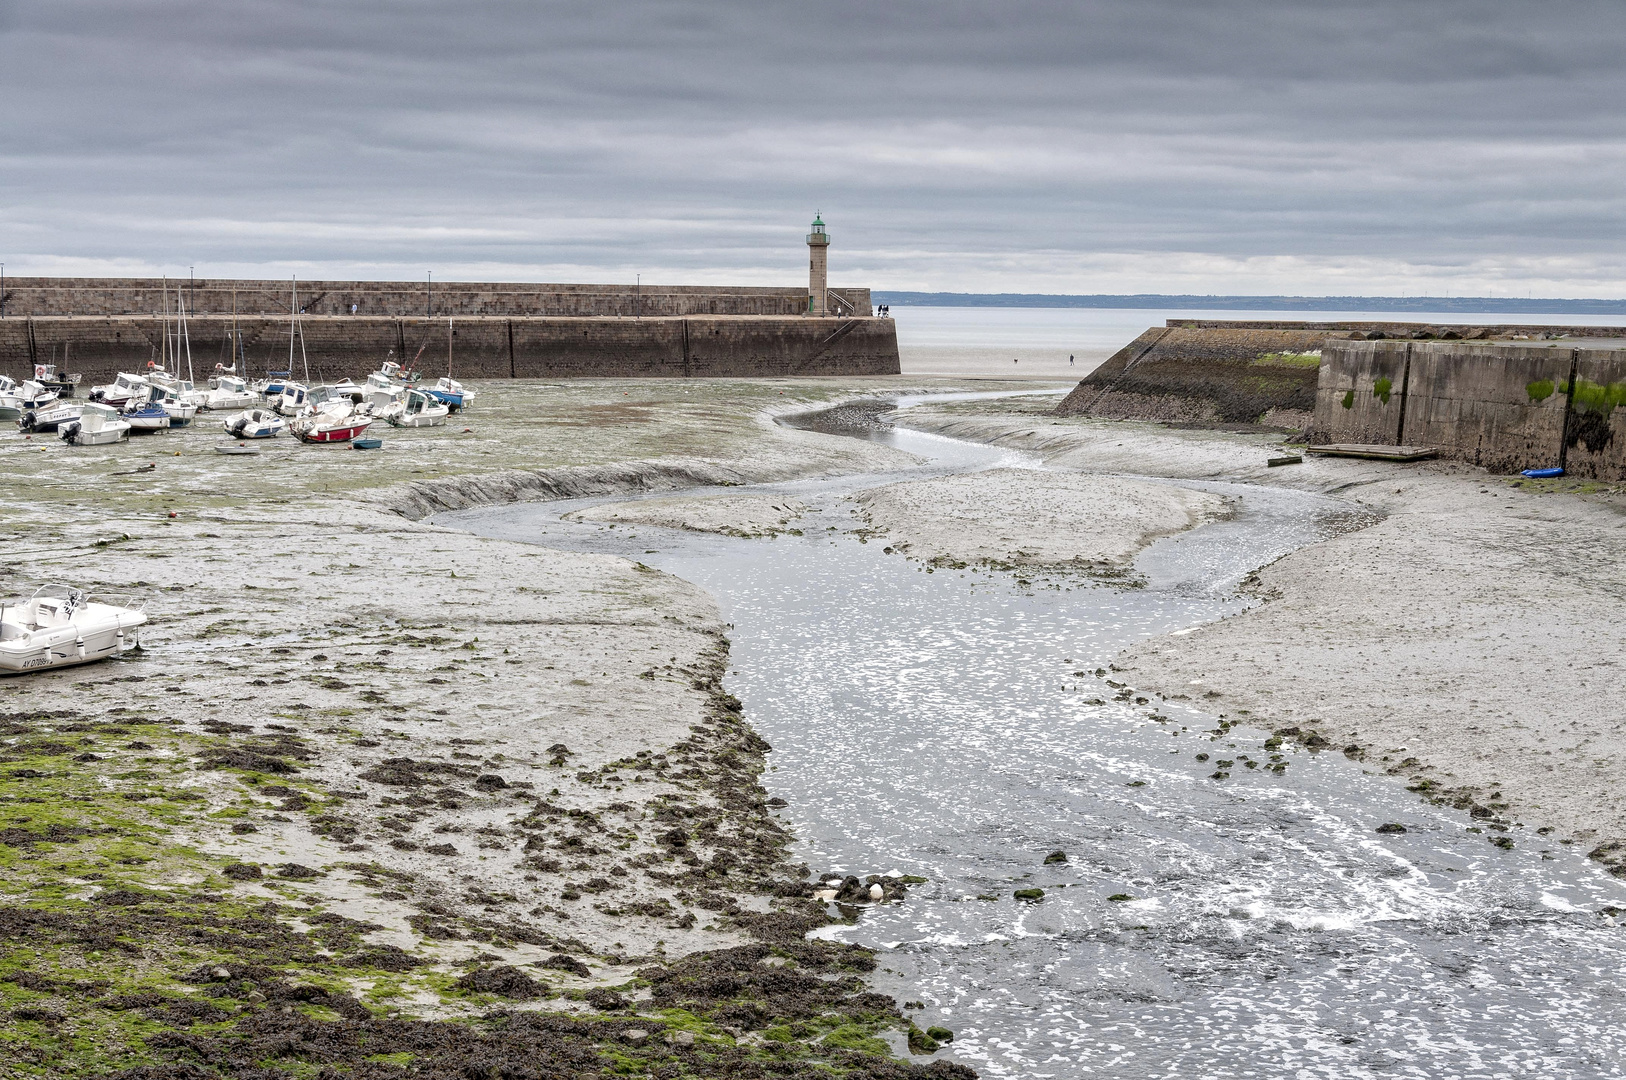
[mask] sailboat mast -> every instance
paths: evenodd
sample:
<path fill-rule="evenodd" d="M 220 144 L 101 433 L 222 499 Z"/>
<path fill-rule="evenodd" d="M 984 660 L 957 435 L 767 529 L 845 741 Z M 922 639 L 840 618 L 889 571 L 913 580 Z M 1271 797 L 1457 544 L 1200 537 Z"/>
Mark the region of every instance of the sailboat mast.
<path fill-rule="evenodd" d="M 288 363 L 288 371 L 290 378 L 293 369 L 294 347 L 294 338 L 297 328 L 297 276 L 293 280 L 290 311 L 291 315 L 290 328 L 290 347 Z"/>
<path fill-rule="evenodd" d="M 190 350 L 189 331 L 187 326 L 184 305 L 184 301 L 181 297 L 178 286 L 178 297 L 179 329 L 181 339 L 184 344 L 187 364 L 188 382 L 191 383 L 194 379 L 193 364 Z M 177 358 L 177 368 L 179 363 Z"/>

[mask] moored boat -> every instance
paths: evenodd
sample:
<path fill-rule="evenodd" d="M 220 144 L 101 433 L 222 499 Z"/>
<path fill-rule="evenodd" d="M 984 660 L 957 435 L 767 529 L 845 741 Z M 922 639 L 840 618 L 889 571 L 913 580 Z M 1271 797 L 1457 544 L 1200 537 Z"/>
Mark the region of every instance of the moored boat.
<path fill-rule="evenodd" d="M 37 409 L 26 412 L 20 420 L 21 429 L 26 432 L 47 433 L 57 431 L 61 424 L 79 419 L 86 407 L 81 403 L 59 401 L 44 409 Z"/>
<path fill-rule="evenodd" d="M 424 393 L 448 407 L 451 412 L 456 412 L 470 405 L 477 392 L 466 388 L 459 382 L 447 376 L 439 378 L 434 386 L 422 388 Z"/>
<path fill-rule="evenodd" d="M 429 396 L 424 390 L 408 389 L 389 405 L 379 411 L 379 416 L 395 427 L 428 427 L 445 423 L 450 407 Z"/>
<path fill-rule="evenodd" d="M 286 429 L 287 420 L 266 408 L 253 408 L 228 417 L 222 422 L 223 429 L 235 438 L 244 439 L 255 439 L 277 437 Z"/>
<path fill-rule="evenodd" d="M 162 405 L 149 400 L 138 403 L 133 403 L 120 412 L 122 417 L 129 426 L 132 434 L 140 434 L 169 430 L 172 425 L 172 416 Z"/>
<path fill-rule="evenodd" d="M 131 373 L 119 373 L 113 383 L 95 387 L 89 392 L 88 400 L 106 404 L 115 409 L 122 409 L 133 400 L 144 400 L 147 395 L 150 385 L 142 376 Z"/>
<path fill-rule="evenodd" d="M 347 443 L 366 430 L 372 423 L 372 418 L 351 412 L 332 411 L 315 411 L 290 422 L 288 430 L 302 441 L 310 443 Z"/>
<path fill-rule="evenodd" d="M 134 631 L 148 620 L 139 609 L 89 601 L 84 591 L 65 586 L 49 584 L 38 589 L 29 600 L 21 602 L 0 602 L 0 674 L 16 674 L 90 662 L 113 656 L 136 645 Z"/>
<path fill-rule="evenodd" d="M 250 389 L 246 381 L 234 375 L 223 374 L 212 380 L 214 384 L 205 394 L 202 407 L 209 410 L 240 410 L 252 407 L 261 400 L 260 396 Z"/>
<path fill-rule="evenodd" d="M 79 419 L 61 422 L 58 428 L 59 437 L 73 445 L 81 446 L 110 444 L 127 439 L 131 429 L 130 424 L 121 417 L 117 410 L 99 402 L 87 402 Z"/>

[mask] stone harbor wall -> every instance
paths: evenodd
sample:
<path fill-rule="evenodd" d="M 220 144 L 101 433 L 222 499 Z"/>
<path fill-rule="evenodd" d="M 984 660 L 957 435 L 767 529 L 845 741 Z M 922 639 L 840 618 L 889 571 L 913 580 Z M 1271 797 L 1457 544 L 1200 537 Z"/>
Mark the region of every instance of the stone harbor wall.
<path fill-rule="evenodd" d="M 877 317 L 719 316 L 631 318 L 599 317 L 441 317 L 436 319 L 347 316 L 304 316 L 290 353 L 290 318 L 203 316 L 188 319 L 193 372 L 200 382 L 219 363 L 230 363 L 232 333 L 240 333 L 249 376 L 290 369 L 302 376 L 307 363 L 314 380 L 360 379 L 388 359 L 430 376 L 450 373 L 459 378 L 668 377 L 735 377 L 898 374 L 899 360 L 894 322 Z M 8 318 L 0 321 L 0 371 L 19 380 L 31 374 L 35 363 L 53 363 L 81 375 L 85 385 L 108 382 L 120 371 L 138 372 L 162 355 L 165 321 L 149 316 Z"/>
<path fill-rule="evenodd" d="M 1609 480 L 1626 479 L 1626 351 L 1575 346 L 1369 340 L 1329 342 L 1323 349 L 1314 419 L 1308 434 L 1312 442 L 1407 444 L 1436 448 L 1444 457 L 1467 461 L 1501 474 L 1562 465 L 1570 475 Z"/>
<path fill-rule="evenodd" d="M 1493 324 L 1449 326 L 1375 321 L 1299 322 L 1170 319 L 1166 326 L 1150 328 L 1088 375 L 1058 407 L 1057 414 L 1217 425 L 1255 425 L 1306 432 L 1312 441 L 1428 445 L 1449 456 L 1505 472 L 1562 464 L 1574 475 L 1619 479 L 1626 455 L 1626 351 L 1612 351 L 1604 339 L 1626 338 L 1626 327 Z"/>
<path fill-rule="evenodd" d="M 456 316 L 577 316 L 634 317 L 688 315 L 800 315 L 808 313 L 807 286 L 759 287 L 443 282 L 311 281 L 236 279 L 46 278 L 6 278 L 2 295 L 4 317 L 91 315 L 152 316 L 174 310 L 178 289 L 189 314 L 288 316 L 295 298 L 302 313 L 312 315 L 351 315 L 425 318 Z M 838 314 L 868 316 L 872 312 L 869 288 L 830 289 L 851 306 Z"/>
<path fill-rule="evenodd" d="M 1057 408 L 1060 415 L 1085 415 L 1101 418 L 1262 425 L 1294 429 L 1306 426 L 1315 407 L 1319 350 L 1329 338 L 1348 336 L 1348 331 L 1298 328 L 1248 328 L 1173 325 L 1149 329 L 1094 370 Z"/>

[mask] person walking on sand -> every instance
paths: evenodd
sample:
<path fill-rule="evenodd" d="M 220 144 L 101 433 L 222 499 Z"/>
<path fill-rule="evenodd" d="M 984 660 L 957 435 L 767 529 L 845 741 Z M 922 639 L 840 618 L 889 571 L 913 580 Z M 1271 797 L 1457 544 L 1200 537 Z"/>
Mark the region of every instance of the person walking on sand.
<path fill-rule="evenodd" d="M 1069 360 L 1069 364 L 1071 367 L 1074 363 L 1074 356 L 1070 353 Z"/>

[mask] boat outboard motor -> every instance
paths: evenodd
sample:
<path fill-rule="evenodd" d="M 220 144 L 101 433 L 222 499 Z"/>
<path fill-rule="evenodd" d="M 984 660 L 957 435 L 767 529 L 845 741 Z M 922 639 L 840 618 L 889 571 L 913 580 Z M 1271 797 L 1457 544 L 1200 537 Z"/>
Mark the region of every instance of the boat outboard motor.
<path fill-rule="evenodd" d="M 91 391 L 86 400 L 93 402 L 101 402 L 105 397 L 105 391 L 99 388 Z"/>
<path fill-rule="evenodd" d="M 36 411 L 33 409 L 27 409 L 20 421 L 20 429 L 24 432 L 32 432 L 36 429 L 37 423 Z"/>
<path fill-rule="evenodd" d="M 71 443 L 75 441 L 76 437 L 80 430 L 82 424 L 76 420 L 64 423 L 59 426 L 58 434 L 60 438 Z"/>

